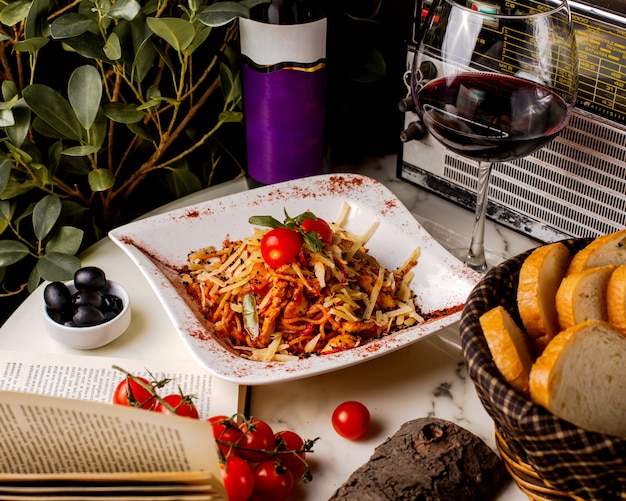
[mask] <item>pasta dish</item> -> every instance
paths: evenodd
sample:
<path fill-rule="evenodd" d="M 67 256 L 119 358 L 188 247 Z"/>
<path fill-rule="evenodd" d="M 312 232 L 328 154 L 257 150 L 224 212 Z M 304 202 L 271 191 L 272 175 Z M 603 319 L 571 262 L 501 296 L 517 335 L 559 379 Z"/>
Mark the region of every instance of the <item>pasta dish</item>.
<path fill-rule="evenodd" d="M 421 249 L 414 249 L 403 265 L 394 270 L 386 270 L 367 250 L 366 245 L 379 223 L 374 223 L 364 235 L 355 235 L 343 229 L 350 209 L 345 203 L 335 221 L 329 224 L 310 213 L 287 219 L 284 224 L 265 216 L 249 219 L 253 223 L 267 220 L 273 229 L 255 227 L 250 236 L 237 241 L 226 240 L 220 249 L 209 247 L 191 252 L 181 273 L 182 283 L 206 320 L 214 326 L 213 334 L 247 358 L 260 361 L 287 361 L 307 356 L 327 354 L 356 347 L 368 341 L 423 322 L 410 286 Z"/>

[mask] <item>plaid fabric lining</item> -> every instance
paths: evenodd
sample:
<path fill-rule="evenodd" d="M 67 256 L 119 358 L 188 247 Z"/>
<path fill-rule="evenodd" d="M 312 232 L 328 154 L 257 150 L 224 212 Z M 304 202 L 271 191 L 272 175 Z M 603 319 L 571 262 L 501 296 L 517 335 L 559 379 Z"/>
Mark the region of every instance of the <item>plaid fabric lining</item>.
<path fill-rule="evenodd" d="M 522 324 L 516 306 L 516 292 L 520 266 L 531 250 L 505 262 L 489 271 L 468 297 L 461 319 L 460 330 L 465 362 L 480 399 L 487 412 L 494 420 L 499 431 L 512 451 L 535 469 L 545 482 L 557 489 L 589 501 L 626 500 L 626 440 L 583 430 L 555 416 L 540 406 L 534 404 L 519 394 L 506 383 L 493 362 L 479 323 L 479 316 L 499 304 L 506 307 L 521 328 Z M 562 241 L 574 254 L 590 241 L 585 239 Z"/>

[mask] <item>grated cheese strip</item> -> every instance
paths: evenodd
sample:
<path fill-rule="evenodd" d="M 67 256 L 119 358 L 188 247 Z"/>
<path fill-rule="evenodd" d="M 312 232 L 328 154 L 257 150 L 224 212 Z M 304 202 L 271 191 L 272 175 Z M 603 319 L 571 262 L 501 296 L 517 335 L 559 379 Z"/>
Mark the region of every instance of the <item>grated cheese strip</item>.
<path fill-rule="evenodd" d="M 362 235 L 356 239 L 354 243 L 344 258 L 346 261 L 350 261 L 353 257 L 356 252 L 369 240 L 374 233 L 378 227 L 380 223 L 377 221 Z"/>
<path fill-rule="evenodd" d="M 232 265 L 234 261 L 238 259 L 241 254 L 246 248 L 246 244 L 242 243 L 237 249 L 219 268 L 215 270 L 211 273 L 212 275 L 221 274 L 228 268 Z"/>
<path fill-rule="evenodd" d="M 335 221 L 335 225 L 336 225 L 341 228 L 345 226 L 350 209 L 350 207 L 348 203 L 347 202 L 343 202 L 338 215 Z"/>
<path fill-rule="evenodd" d="M 381 267 L 376 281 L 372 289 L 371 295 L 365 311 L 363 315 L 363 320 L 369 320 L 375 307 L 378 296 L 380 291 L 382 287 L 384 276 L 384 268 Z"/>

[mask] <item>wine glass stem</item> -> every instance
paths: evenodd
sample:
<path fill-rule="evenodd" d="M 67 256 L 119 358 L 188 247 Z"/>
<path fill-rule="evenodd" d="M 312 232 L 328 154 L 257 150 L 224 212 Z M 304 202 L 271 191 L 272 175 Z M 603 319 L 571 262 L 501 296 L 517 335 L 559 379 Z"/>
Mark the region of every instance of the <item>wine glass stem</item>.
<path fill-rule="evenodd" d="M 485 229 L 486 213 L 488 202 L 488 194 L 489 180 L 492 167 L 492 162 L 479 162 L 476 207 L 475 214 L 475 218 L 470 246 L 465 263 L 474 270 L 483 273 L 488 269 L 485 255 L 484 241 Z"/>

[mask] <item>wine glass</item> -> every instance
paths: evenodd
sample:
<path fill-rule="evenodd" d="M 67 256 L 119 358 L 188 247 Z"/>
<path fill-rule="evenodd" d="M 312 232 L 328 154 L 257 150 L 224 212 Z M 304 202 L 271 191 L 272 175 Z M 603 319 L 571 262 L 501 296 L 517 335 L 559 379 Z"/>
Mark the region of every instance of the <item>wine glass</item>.
<path fill-rule="evenodd" d="M 490 172 L 494 163 L 519 159 L 540 149 L 566 126 L 575 104 L 578 84 L 578 57 L 570 10 L 566 0 L 433 0 L 422 26 L 419 45 L 416 50 L 411 70 L 411 91 L 418 115 L 428 131 L 446 147 L 460 155 L 478 161 L 477 201 L 470 248 L 460 257 L 469 266 L 479 272 L 487 271 L 484 247 L 484 233 Z"/>

